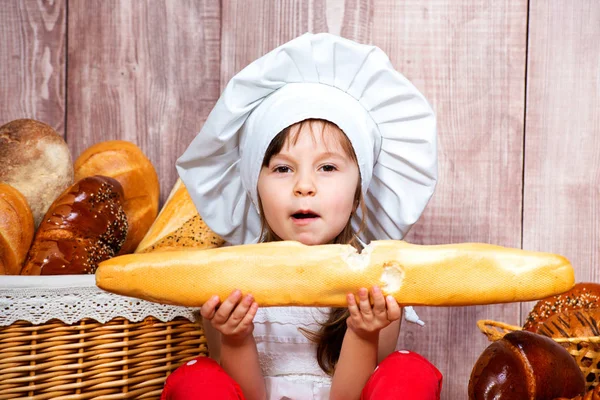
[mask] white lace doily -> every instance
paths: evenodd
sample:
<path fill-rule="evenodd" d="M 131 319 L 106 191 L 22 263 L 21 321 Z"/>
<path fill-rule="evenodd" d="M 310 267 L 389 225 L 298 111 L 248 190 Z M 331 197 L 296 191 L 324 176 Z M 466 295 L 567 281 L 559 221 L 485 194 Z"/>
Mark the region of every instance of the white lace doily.
<path fill-rule="evenodd" d="M 114 294 L 104 291 L 95 285 L 95 275 L 58 275 L 56 276 L 0 276 L 0 326 L 8 326 L 19 320 L 24 320 L 36 324 L 41 324 L 53 319 L 58 319 L 67 324 L 71 324 L 85 318 L 91 318 L 101 323 L 105 323 L 116 317 L 122 317 L 132 322 L 139 322 L 150 315 L 163 322 L 168 322 L 179 316 L 186 318 L 193 322 L 199 319 L 198 309 L 176 306 L 164 305 L 124 296 Z"/>

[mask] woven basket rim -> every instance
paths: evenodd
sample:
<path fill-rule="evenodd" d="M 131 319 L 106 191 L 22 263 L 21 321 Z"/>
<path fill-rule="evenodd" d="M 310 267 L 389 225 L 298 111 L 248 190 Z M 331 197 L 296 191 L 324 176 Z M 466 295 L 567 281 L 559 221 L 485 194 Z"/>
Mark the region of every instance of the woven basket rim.
<path fill-rule="evenodd" d="M 485 334 L 490 338 L 490 335 L 494 336 L 498 336 L 502 337 L 509 332 L 500 332 L 495 328 L 499 328 L 506 329 L 512 331 L 520 331 L 524 329 L 519 326 L 508 324 L 502 322 L 489 319 L 483 319 L 477 321 L 477 325 L 481 332 Z M 578 343 L 584 341 L 598 343 L 600 343 L 600 336 L 584 336 L 580 337 L 560 338 L 553 338 L 556 342 L 561 343 Z"/>

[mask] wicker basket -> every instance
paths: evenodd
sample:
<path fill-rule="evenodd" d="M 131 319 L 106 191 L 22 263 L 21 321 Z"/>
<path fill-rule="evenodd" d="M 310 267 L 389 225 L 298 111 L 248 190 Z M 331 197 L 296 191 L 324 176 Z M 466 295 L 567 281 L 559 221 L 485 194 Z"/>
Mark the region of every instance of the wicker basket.
<path fill-rule="evenodd" d="M 554 340 L 566 348 L 569 353 L 573 356 L 580 368 L 586 380 L 586 391 L 596 386 L 600 383 L 600 336 L 594 336 L 592 337 L 556 338 Z M 476 323 L 480 330 L 487 336 L 490 341 L 495 341 L 502 338 L 506 334 L 515 331 L 523 330 L 521 327 L 511 325 L 491 320 L 481 320 Z"/>
<path fill-rule="evenodd" d="M 166 377 L 181 364 L 200 355 L 207 355 L 206 341 L 199 321 L 177 316 L 164 323 L 153 316 L 146 316 L 138 322 L 133 322 L 123 317 L 116 317 L 103 324 L 91 318 L 83 318 L 73 323 L 65 323 L 58 319 L 51 319 L 45 322 L 36 324 L 27 321 L 19 320 L 4 326 L 0 322 L 0 399 L 58 400 L 79 399 L 159 399 Z M 8 313 L 6 303 L 0 309 L 0 318 Z M 139 302 L 132 300 L 133 306 L 141 307 Z"/>

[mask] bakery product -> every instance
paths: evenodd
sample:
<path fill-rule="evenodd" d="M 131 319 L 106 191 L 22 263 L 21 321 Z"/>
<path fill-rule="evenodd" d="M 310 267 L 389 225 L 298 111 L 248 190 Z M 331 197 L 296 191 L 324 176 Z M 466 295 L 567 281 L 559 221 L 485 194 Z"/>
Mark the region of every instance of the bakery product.
<path fill-rule="evenodd" d="M 0 275 L 19 275 L 24 261 L 32 241 L 34 230 L 34 225 L 33 216 L 26 199 L 18 190 L 7 184 L 0 183 Z"/>
<path fill-rule="evenodd" d="M 158 216 L 134 252 L 140 253 L 175 250 L 189 248 L 206 249 L 219 247 L 224 244 L 224 240 L 210 230 L 198 213 L 184 184 L 178 179 Z"/>
<path fill-rule="evenodd" d="M 123 190 L 117 181 L 108 177 L 94 176 L 80 180 L 65 191 L 51 206 L 39 227 L 28 255 L 22 274 L 27 275 L 85 274 L 94 273 L 98 263 L 117 254 L 125 240 L 127 233 L 127 220 L 122 204 Z"/>
<path fill-rule="evenodd" d="M 120 185 L 115 179 L 101 176 L 91 176 L 83 179 L 74 184 L 52 204 L 39 227 L 28 255 L 22 274 L 27 275 L 83 274 L 94 273 L 99 262 L 116 255 L 125 241 L 127 233 L 127 220 L 122 203 L 123 191 Z"/>
<path fill-rule="evenodd" d="M 73 167 L 69 148 L 60 135 L 50 126 L 41 122 L 30 119 L 18 119 L 10 122 L 0 127 L 0 181 L 8 184 L 17 189 L 27 200 L 33 216 L 35 227 L 39 226 L 42 218 L 54 200 L 68 187 L 73 183 Z"/>
<path fill-rule="evenodd" d="M 572 310 L 586 310 L 598 307 L 600 306 L 600 284 L 588 282 L 580 282 L 573 286 L 571 290 L 558 295 L 550 296 L 539 301 L 530 312 L 526 318 L 523 329 L 528 331 L 537 332 L 540 326 L 551 316 Z"/>
<path fill-rule="evenodd" d="M 581 337 L 600 336 L 600 308 L 597 307 L 585 310 L 572 310 L 552 315 L 537 328 L 537 333 L 553 338 L 562 338 Z"/>
<path fill-rule="evenodd" d="M 117 180 L 122 186 L 124 195 L 123 200 L 124 209 L 128 219 L 129 227 L 127 238 L 121 249 L 120 254 L 124 254 L 133 252 L 154 221 L 158 213 L 160 191 L 158 178 L 155 168 L 139 147 L 129 141 L 113 140 L 98 143 L 87 148 L 76 160 L 74 164 L 76 182 L 88 176 L 99 175 L 111 177 Z"/>
<path fill-rule="evenodd" d="M 520 250 L 485 244 L 460 244 L 429 246 L 414 245 L 401 241 L 372 241 L 359 255 L 351 245 L 330 245 L 309 246 L 290 241 L 262 243 L 203 250 L 194 250 L 125 255 L 102 262 L 96 274 L 96 285 L 108 291 L 162 303 L 197 307 L 215 294 L 223 298 L 236 288 L 251 293 L 260 306 L 298 305 L 346 307 L 346 294 L 364 287 L 379 285 L 384 293 L 393 295 L 400 304 L 411 305 L 452 306 L 509 302 L 531 300 L 566 291 L 574 285 L 574 271 L 568 260 L 558 255 Z"/>
<path fill-rule="evenodd" d="M 469 400 L 552 400 L 558 397 L 564 397 L 569 398 L 583 394 L 585 390 L 585 383 L 583 375 L 574 358 L 559 344 L 547 337 L 527 331 L 514 331 L 488 346 L 483 352 L 475 364 L 470 377 L 468 389 Z"/>

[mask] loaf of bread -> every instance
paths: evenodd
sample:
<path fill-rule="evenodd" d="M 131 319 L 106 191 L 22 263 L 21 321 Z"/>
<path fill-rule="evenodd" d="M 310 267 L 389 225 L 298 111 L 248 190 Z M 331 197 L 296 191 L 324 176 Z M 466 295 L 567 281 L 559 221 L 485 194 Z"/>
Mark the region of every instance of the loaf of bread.
<path fill-rule="evenodd" d="M 7 184 L 0 183 L 0 275 L 19 275 L 24 261 L 31 244 L 34 232 L 34 225 L 33 216 L 26 199 L 18 190 Z"/>
<path fill-rule="evenodd" d="M 122 204 L 123 191 L 120 185 L 115 179 L 99 176 L 93 176 L 81 180 L 69 187 L 51 206 L 37 231 L 22 272 L 23 275 L 89 274 L 94 273 L 99 262 L 117 254 L 125 240 L 127 233 L 127 219 Z"/>
<path fill-rule="evenodd" d="M 125 255 L 102 262 L 96 274 L 96 285 L 108 291 L 161 303 L 188 306 L 199 306 L 216 294 L 223 299 L 236 288 L 253 295 L 260 306 L 304 305 L 309 306 L 347 306 L 346 295 L 363 287 L 380 286 L 385 294 L 393 295 L 401 305 L 455 306 L 511 302 L 537 299 L 568 290 L 574 285 L 574 271 L 568 260 L 558 255 L 520 250 L 485 244 L 414 245 L 401 241 L 373 241 L 360 254 L 350 245 L 329 245 L 308 246 L 292 241 L 275 242 L 225 247 L 205 250 L 194 250 Z"/>
<path fill-rule="evenodd" d="M 121 185 L 124 193 L 123 204 L 129 225 L 127 238 L 121 249 L 119 254 L 126 254 L 134 251 L 154 221 L 158 213 L 160 191 L 158 178 L 155 168 L 139 147 L 128 141 L 115 140 L 97 143 L 86 149 L 76 160 L 74 165 L 76 181 L 89 176 L 100 175 L 115 178 Z"/>
<path fill-rule="evenodd" d="M 514 331 L 488 346 L 480 356 L 473 368 L 468 387 L 468 395 L 470 400 L 552 400 L 559 397 L 571 398 L 583 394 L 585 390 L 585 383 L 583 375 L 574 358 L 569 354 L 567 350 L 550 338 L 527 331 Z"/>
<path fill-rule="evenodd" d="M 545 321 L 554 315 L 563 313 L 569 311 L 584 310 L 589 310 L 600 306 L 600 284 L 588 282 L 579 282 L 571 289 L 566 292 L 556 295 L 550 296 L 537 302 L 526 318 L 523 329 L 533 332 L 537 332 Z"/>
<path fill-rule="evenodd" d="M 537 333 L 553 338 L 564 338 L 581 337 L 600 336 L 600 308 L 594 308 L 587 310 L 572 310 L 553 315 L 538 327 Z"/>
<path fill-rule="evenodd" d="M 198 213 L 184 184 L 178 178 L 158 216 L 143 239 L 139 244 L 135 252 L 140 253 L 175 250 L 181 250 L 187 248 L 206 249 L 219 247 L 224 244 L 224 240 L 210 230 Z"/>
<path fill-rule="evenodd" d="M 35 227 L 39 226 L 42 218 L 55 199 L 68 187 L 73 183 L 73 164 L 68 146 L 59 134 L 50 126 L 41 122 L 29 119 L 18 119 L 10 122 L 0 127 L 0 181 L 8 184 L 15 188 L 26 198 L 33 215 Z"/>

